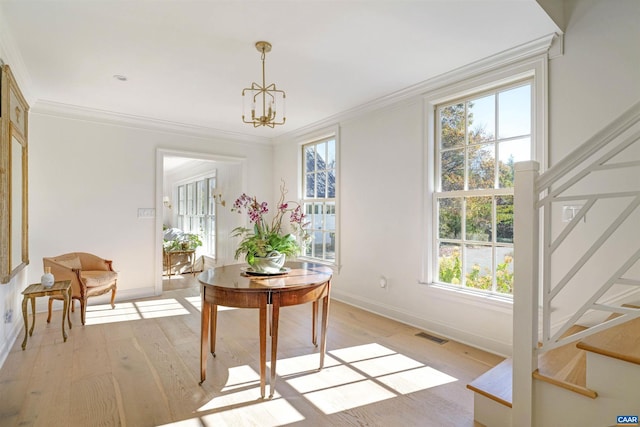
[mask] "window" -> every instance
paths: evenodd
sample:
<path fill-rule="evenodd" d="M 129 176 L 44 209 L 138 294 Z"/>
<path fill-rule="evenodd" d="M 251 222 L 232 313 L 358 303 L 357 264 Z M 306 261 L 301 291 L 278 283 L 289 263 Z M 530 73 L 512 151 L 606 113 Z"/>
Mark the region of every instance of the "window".
<path fill-rule="evenodd" d="M 436 106 L 435 119 L 436 172 L 434 198 L 435 269 L 434 282 L 442 284 L 511 296 L 513 289 L 513 219 L 514 163 L 532 159 L 532 82 L 525 81 Z"/>
<path fill-rule="evenodd" d="M 214 190 L 216 186 L 216 177 L 200 178 L 192 182 L 187 182 L 177 186 L 178 211 L 177 214 L 177 227 L 187 233 L 197 234 L 202 241 L 202 252 L 215 258 L 216 254 L 216 204 L 214 196 Z"/>
<path fill-rule="evenodd" d="M 336 146 L 336 138 L 332 137 L 303 145 L 302 149 L 303 167 L 303 205 L 304 211 L 310 224 L 309 228 L 312 238 L 303 249 L 303 255 L 314 259 L 336 263 L 336 199 L 336 173 L 337 169 Z"/>

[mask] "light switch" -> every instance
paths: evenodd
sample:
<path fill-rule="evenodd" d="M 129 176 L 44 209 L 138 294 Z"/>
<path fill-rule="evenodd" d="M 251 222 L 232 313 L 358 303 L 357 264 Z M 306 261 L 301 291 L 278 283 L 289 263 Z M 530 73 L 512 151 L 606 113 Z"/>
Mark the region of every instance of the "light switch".
<path fill-rule="evenodd" d="M 562 209 L 562 222 L 571 222 L 575 217 L 578 213 L 582 207 L 582 205 L 565 205 Z"/>
<path fill-rule="evenodd" d="M 138 218 L 155 218 L 155 209 L 153 208 L 138 208 Z"/>

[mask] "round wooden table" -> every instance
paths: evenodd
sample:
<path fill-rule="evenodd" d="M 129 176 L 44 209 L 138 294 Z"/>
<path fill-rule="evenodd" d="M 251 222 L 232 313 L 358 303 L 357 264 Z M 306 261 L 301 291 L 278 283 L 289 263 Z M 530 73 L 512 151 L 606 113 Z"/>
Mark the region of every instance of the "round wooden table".
<path fill-rule="evenodd" d="M 332 270 L 328 267 L 320 264 L 305 262 L 287 262 L 285 265 L 286 273 L 278 275 L 252 275 L 246 264 L 237 264 L 211 269 L 200 274 L 202 308 L 201 309 L 201 385 L 206 378 L 207 346 L 215 358 L 217 305 L 240 308 L 259 308 L 260 364 L 260 377 L 261 395 L 264 399 L 266 384 L 266 345 L 267 325 L 270 324 L 271 340 L 270 399 L 274 395 L 277 352 L 279 308 L 312 302 L 312 343 L 317 346 L 317 326 L 318 303 L 322 298 L 322 325 L 320 347 L 320 370 L 323 366 L 326 347 L 326 337 Z M 271 316 L 268 322 L 269 307 Z M 207 345 L 210 337 L 210 346 Z"/>

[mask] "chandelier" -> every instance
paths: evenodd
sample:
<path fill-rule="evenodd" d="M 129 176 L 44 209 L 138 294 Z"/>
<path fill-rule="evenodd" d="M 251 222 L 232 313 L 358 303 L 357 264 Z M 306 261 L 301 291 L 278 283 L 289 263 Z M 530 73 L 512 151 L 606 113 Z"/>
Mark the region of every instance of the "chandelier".
<path fill-rule="evenodd" d="M 261 53 L 262 69 L 262 85 L 253 82 L 250 87 L 242 89 L 243 103 L 243 110 L 242 119 L 244 123 L 252 124 L 254 127 L 265 126 L 273 128 L 277 125 L 282 125 L 286 122 L 285 109 L 285 101 L 286 95 L 284 91 L 276 89 L 275 82 L 267 86 L 265 82 L 265 59 L 266 53 L 271 51 L 272 45 L 268 42 L 264 41 L 260 41 L 255 44 L 256 49 Z M 250 104 L 251 110 L 250 115 L 251 119 L 247 120 L 245 100 L 247 93 L 251 99 Z M 256 105 L 259 109 L 256 114 Z"/>

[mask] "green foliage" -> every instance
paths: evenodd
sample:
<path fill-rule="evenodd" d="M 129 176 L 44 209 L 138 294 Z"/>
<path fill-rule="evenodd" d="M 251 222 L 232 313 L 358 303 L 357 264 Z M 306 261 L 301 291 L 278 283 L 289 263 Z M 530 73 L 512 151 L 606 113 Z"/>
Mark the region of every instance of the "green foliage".
<path fill-rule="evenodd" d="M 203 244 L 201 239 L 199 235 L 191 233 L 186 233 L 181 236 L 173 240 L 164 240 L 163 245 L 163 249 L 166 251 L 187 250 L 191 250 L 195 249 Z"/>
<path fill-rule="evenodd" d="M 295 256 L 300 253 L 301 247 L 295 236 L 299 236 L 301 242 L 306 243 L 310 238 L 306 228 L 308 224 L 300 206 L 297 202 L 285 202 L 286 188 L 283 182 L 280 188 L 281 194 L 276 208 L 276 212 L 271 222 L 265 221 L 265 215 L 270 211 L 266 202 L 259 203 L 256 198 L 242 194 L 235 202 L 231 210 L 240 213 L 245 212 L 253 224 L 253 228 L 238 227 L 233 230 L 232 237 L 242 238 L 234 254 L 237 260 L 243 253 L 248 264 L 253 265 L 256 257 L 264 257 L 284 254 L 289 257 Z M 282 224 L 285 213 L 289 214 L 288 222 L 294 233 L 285 233 L 282 228 Z"/>
<path fill-rule="evenodd" d="M 461 278 L 462 268 L 460 255 L 458 251 L 454 251 L 451 256 L 444 256 L 439 259 L 439 277 L 440 281 L 447 283 L 456 284 L 461 284 Z"/>
<path fill-rule="evenodd" d="M 450 254 L 439 258 L 439 278 L 442 282 L 454 284 L 461 284 L 462 270 L 462 265 L 459 251 L 455 250 Z M 512 294 L 513 290 L 514 273 L 510 271 L 510 265 L 513 261 L 512 256 L 506 255 L 502 263 L 498 264 L 496 270 L 496 292 L 507 294 Z M 469 272 L 465 276 L 465 286 L 472 288 L 491 291 L 493 278 L 489 269 L 485 268 L 483 273 L 480 265 L 474 264 Z"/>

